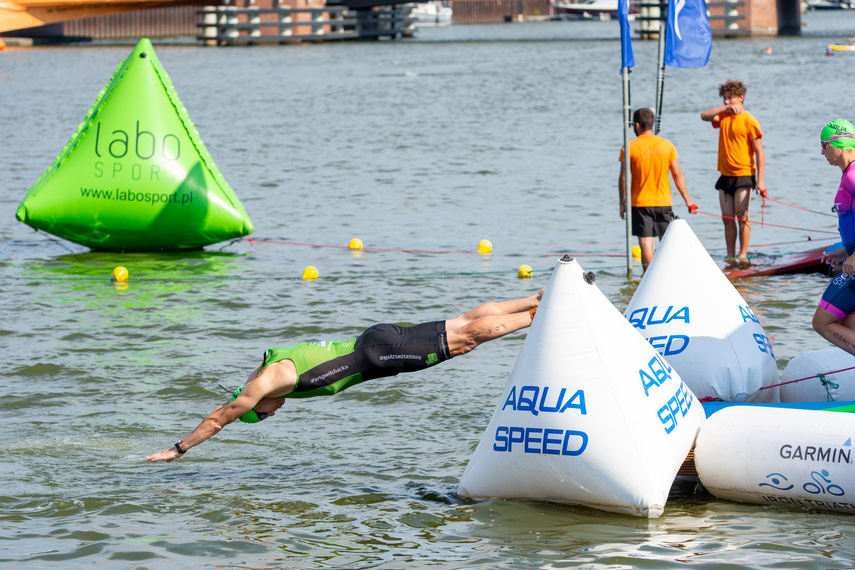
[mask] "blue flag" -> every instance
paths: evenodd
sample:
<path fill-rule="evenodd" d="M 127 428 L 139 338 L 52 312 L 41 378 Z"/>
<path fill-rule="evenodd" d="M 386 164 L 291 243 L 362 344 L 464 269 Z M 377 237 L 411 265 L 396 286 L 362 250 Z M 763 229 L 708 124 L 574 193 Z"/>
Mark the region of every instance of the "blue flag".
<path fill-rule="evenodd" d="M 705 1 L 701 0 L 670 0 L 668 8 L 666 41 L 665 45 L 664 64 L 672 67 L 687 68 L 695 68 L 707 66 L 712 45 L 712 36 Z"/>
<path fill-rule="evenodd" d="M 629 0 L 618 0 L 618 17 L 620 25 L 621 49 L 621 68 L 635 66 L 631 40 L 631 34 L 628 17 L 629 13 Z"/>

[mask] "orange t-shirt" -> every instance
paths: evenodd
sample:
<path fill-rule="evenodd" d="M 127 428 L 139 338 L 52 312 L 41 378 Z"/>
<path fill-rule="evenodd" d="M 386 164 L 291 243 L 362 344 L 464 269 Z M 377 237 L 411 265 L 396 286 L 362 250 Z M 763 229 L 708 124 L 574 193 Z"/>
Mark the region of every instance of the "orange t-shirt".
<path fill-rule="evenodd" d="M 632 207 L 664 207 L 673 205 L 669 175 L 670 162 L 678 158 L 675 147 L 670 141 L 655 135 L 641 135 L 630 141 L 631 203 Z M 619 161 L 624 163 L 624 150 L 622 146 Z"/>
<path fill-rule="evenodd" d="M 756 170 L 754 158 L 755 152 L 753 140 L 762 137 L 762 132 L 758 121 L 749 112 L 744 112 L 738 115 L 730 115 L 712 123 L 713 128 L 719 128 L 718 167 L 719 172 L 725 176 L 749 176 L 754 175 Z"/>

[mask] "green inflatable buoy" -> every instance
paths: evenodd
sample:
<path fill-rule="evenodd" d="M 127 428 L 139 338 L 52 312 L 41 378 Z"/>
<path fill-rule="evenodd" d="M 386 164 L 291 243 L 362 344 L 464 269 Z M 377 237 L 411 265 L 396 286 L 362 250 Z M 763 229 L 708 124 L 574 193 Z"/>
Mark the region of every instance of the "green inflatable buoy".
<path fill-rule="evenodd" d="M 96 250 L 149 252 L 192 249 L 250 234 L 253 226 L 242 205 L 213 162 L 149 41 L 143 38 L 117 70 L 56 160 L 27 193 L 16 213 L 17 219 L 35 228 Z"/>

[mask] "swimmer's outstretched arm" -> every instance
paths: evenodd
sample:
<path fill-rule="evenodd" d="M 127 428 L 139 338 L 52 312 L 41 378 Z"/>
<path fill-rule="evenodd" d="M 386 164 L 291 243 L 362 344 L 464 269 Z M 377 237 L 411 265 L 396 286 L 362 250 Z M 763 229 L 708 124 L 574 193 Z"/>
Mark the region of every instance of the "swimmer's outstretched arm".
<path fill-rule="evenodd" d="M 162 461 L 171 462 L 180 457 L 188 450 L 192 447 L 205 441 L 217 433 L 224 427 L 241 416 L 230 413 L 226 414 L 226 409 L 232 402 L 222 405 L 215 409 L 191 434 L 179 441 L 177 445 L 147 457 L 147 461 Z M 245 412 L 252 408 L 247 408 Z"/>
<path fill-rule="evenodd" d="M 170 462 L 182 456 L 189 449 L 204 442 L 216 434 L 226 426 L 239 418 L 253 408 L 254 404 L 249 394 L 246 398 L 241 398 L 249 388 L 244 388 L 240 395 L 233 401 L 220 405 L 203 420 L 191 434 L 179 441 L 177 445 L 165 450 L 147 457 L 148 461 L 159 461 L 163 460 Z"/>
<path fill-rule="evenodd" d="M 259 412 L 264 412 L 271 416 L 275 415 L 275 411 L 284 404 L 284 398 L 271 396 L 291 392 L 295 383 L 290 379 L 297 374 L 292 362 L 286 360 L 267 367 L 259 376 L 254 372 L 244 388 L 234 400 L 221 405 L 212 412 L 186 437 L 176 445 L 146 458 L 150 461 L 163 461 L 170 462 L 182 456 L 187 450 L 200 444 L 212 437 L 225 427 L 253 409 Z"/>

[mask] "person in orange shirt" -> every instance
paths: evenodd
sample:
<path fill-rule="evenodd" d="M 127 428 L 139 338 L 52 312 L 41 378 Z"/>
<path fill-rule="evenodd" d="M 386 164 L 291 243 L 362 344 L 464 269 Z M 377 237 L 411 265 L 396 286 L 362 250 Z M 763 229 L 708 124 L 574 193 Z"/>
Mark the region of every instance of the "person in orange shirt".
<path fill-rule="evenodd" d="M 719 129 L 718 168 L 721 175 L 716 184 L 719 194 L 728 258 L 735 258 L 737 235 L 739 239 L 739 260 L 746 260 L 751 231 L 749 217 L 750 197 L 753 189 L 766 198 L 767 192 L 764 182 L 764 155 L 762 141 L 763 134 L 756 118 L 746 111 L 743 106 L 746 88 L 742 82 L 729 80 L 719 87 L 719 94 L 723 99 L 724 106 L 710 108 L 701 114 L 702 120 L 712 123 L 713 128 Z"/>
<path fill-rule="evenodd" d="M 655 120 L 654 112 L 646 107 L 635 111 L 633 115 L 633 127 L 636 137 L 630 144 L 632 235 L 638 236 L 641 253 L 642 266 L 646 270 L 654 255 L 654 237 L 661 239 L 674 215 L 672 209 L 672 194 L 668 175 L 669 171 L 678 191 L 685 201 L 690 213 L 695 214 L 699 209 L 689 198 L 684 177 L 678 163 L 678 156 L 674 145 L 669 141 L 653 134 L 652 128 Z M 625 219 L 625 175 L 624 150 L 622 146 L 619 160 L 621 164 L 619 179 L 620 217 Z"/>

